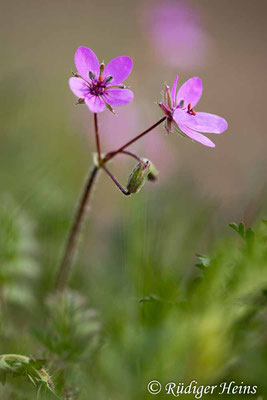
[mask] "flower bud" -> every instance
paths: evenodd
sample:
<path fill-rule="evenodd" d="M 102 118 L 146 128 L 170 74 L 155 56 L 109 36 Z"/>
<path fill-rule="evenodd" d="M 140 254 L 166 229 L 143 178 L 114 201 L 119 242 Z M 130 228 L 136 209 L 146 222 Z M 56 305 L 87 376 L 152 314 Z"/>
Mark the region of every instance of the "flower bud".
<path fill-rule="evenodd" d="M 145 159 L 141 159 L 139 163 L 135 166 L 130 175 L 128 179 L 127 185 L 127 189 L 129 193 L 138 193 L 145 183 L 148 176 L 150 172 L 150 167 L 151 163 L 149 160 Z"/>

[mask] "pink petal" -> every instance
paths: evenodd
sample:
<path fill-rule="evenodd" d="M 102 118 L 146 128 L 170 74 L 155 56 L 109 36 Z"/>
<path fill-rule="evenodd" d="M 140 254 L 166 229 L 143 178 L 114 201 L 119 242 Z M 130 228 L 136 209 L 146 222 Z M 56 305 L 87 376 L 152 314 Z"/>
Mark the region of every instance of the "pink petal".
<path fill-rule="evenodd" d="M 75 95 L 80 98 L 84 98 L 88 95 L 89 91 L 89 87 L 86 83 L 86 82 L 79 78 L 75 77 L 71 77 L 69 80 L 69 84 L 70 88 Z"/>
<path fill-rule="evenodd" d="M 124 105 L 132 101 L 134 96 L 133 92 L 131 90 L 127 89 L 110 89 L 104 92 L 106 93 L 103 96 L 106 102 L 111 105 L 113 106 L 117 106 Z"/>
<path fill-rule="evenodd" d="M 171 97 L 172 103 L 174 107 L 176 106 L 175 102 L 176 94 L 178 79 L 178 76 L 176 76 L 171 90 Z"/>
<path fill-rule="evenodd" d="M 189 127 L 195 130 L 200 132 L 213 133 L 219 134 L 223 132 L 228 128 L 228 124 L 226 120 L 223 118 L 219 116 L 212 114 L 201 112 L 197 112 L 195 116 L 191 119 Z"/>
<path fill-rule="evenodd" d="M 99 64 L 98 59 L 94 52 L 90 49 L 85 47 L 79 47 L 76 52 L 74 58 L 76 67 L 78 72 L 84 79 L 89 80 L 89 71 L 92 71 L 96 76 L 98 79 L 99 73 Z"/>
<path fill-rule="evenodd" d="M 215 147 L 215 144 L 209 139 L 203 135 L 199 133 L 194 131 L 187 127 L 183 125 L 179 125 L 179 128 L 190 138 L 201 143 L 202 144 L 209 147 Z"/>
<path fill-rule="evenodd" d="M 173 118 L 177 125 L 182 124 L 188 126 L 190 125 L 192 119 L 196 117 L 192 115 L 191 115 L 184 110 L 179 108 L 177 108 L 174 112 L 173 114 Z"/>
<path fill-rule="evenodd" d="M 100 96 L 96 96 L 90 95 L 85 98 L 85 102 L 91 112 L 96 113 L 98 113 L 104 111 L 106 107 L 105 103 L 101 97 Z"/>
<path fill-rule="evenodd" d="M 107 65 L 104 70 L 104 71 L 103 77 L 112 76 L 114 80 L 110 82 L 110 85 L 119 84 L 125 80 L 129 75 L 131 73 L 133 64 L 131 58 L 127 56 L 120 56 L 122 57 L 117 57 L 111 60 Z"/>
<path fill-rule="evenodd" d="M 190 103 L 192 108 L 196 105 L 201 97 L 202 93 L 202 83 L 201 79 L 197 77 L 193 77 L 186 81 L 181 87 L 178 92 L 177 97 L 177 106 L 181 102 L 179 101 L 184 100 L 185 107 L 187 107 Z"/>

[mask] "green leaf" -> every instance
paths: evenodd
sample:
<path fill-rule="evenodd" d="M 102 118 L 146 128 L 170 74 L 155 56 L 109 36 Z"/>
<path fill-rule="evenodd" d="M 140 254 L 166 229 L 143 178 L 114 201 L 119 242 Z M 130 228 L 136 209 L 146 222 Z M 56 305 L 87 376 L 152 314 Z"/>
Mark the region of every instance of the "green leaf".
<path fill-rule="evenodd" d="M 238 227 L 236 223 L 230 223 L 229 226 L 230 227 L 237 232 L 238 232 Z"/>
<path fill-rule="evenodd" d="M 245 227 L 243 223 L 242 222 L 238 225 L 235 223 L 233 223 L 229 224 L 230 227 L 239 234 L 242 238 L 246 240 L 250 240 L 254 238 L 254 232 L 251 228 L 245 229 Z"/>

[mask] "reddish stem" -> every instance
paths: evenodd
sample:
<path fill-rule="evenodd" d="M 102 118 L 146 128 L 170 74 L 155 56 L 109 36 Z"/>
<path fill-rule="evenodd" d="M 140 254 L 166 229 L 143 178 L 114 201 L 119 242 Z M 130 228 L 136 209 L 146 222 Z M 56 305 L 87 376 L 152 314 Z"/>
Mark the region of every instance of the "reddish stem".
<path fill-rule="evenodd" d="M 132 139 L 124 145 L 119 148 L 118 150 L 114 151 L 111 152 L 106 155 L 103 160 L 105 162 L 109 160 L 129 146 L 141 138 L 159 125 L 166 119 L 166 116 L 160 119 L 160 120 L 140 134 Z"/>
<path fill-rule="evenodd" d="M 56 289 L 63 290 L 68 279 L 75 250 L 76 247 L 81 225 L 85 215 L 87 206 L 95 179 L 97 175 L 99 168 L 94 166 L 90 172 L 85 188 L 80 201 L 78 207 L 74 221 L 70 231 L 63 258 L 60 267 L 56 282 Z"/>
<path fill-rule="evenodd" d="M 94 113 L 94 119 L 95 133 L 96 145 L 98 157 L 98 160 L 101 161 L 101 151 L 100 142 L 99 131 L 98 124 L 97 113 Z"/>
<path fill-rule="evenodd" d="M 115 184 L 123 194 L 127 196 L 131 194 L 131 193 L 124 189 L 114 176 L 104 165 L 102 165 L 102 169 L 106 172 Z"/>

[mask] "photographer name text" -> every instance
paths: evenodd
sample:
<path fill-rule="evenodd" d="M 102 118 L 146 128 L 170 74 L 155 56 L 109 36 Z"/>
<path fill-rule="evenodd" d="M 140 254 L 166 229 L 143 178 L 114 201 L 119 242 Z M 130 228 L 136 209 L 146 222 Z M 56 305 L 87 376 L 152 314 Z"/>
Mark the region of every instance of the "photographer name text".
<path fill-rule="evenodd" d="M 170 382 L 162 386 L 160 382 L 156 380 L 153 380 L 148 383 L 147 388 L 149 393 L 155 395 L 164 392 L 168 395 L 171 395 L 175 397 L 179 397 L 181 395 L 193 394 L 196 399 L 201 399 L 205 394 L 214 395 L 228 395 L 241 395 L 248 394 L 253 395 L 257 393 L 257 386 L 255 385 L 253 386 L 244 384 L 244 382 L 240 382 L 239 384 L 234 381 L 228 382 L 223 382 L 217 385 L 200 385 L 196 380 L 192 380 L 189 384 L 185 384 L 181 382 Z"/>

